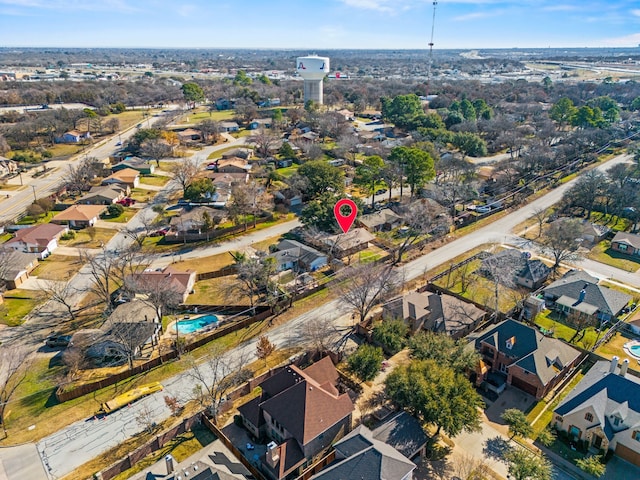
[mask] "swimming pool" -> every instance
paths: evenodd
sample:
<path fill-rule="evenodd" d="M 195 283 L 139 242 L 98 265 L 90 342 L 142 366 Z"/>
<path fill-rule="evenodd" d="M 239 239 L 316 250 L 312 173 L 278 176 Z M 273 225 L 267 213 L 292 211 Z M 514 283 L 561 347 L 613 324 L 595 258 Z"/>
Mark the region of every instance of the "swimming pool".
<path fill-rule="evenodd" d="M 637 359 L 640 359 L 640 342 L 636 341 L 630 341 L 632 342 L 627 342 L 623 347 L 625 351 Z"/>
<path fill-rule="evenodd" d="M 216 315 L 204 315 L 199 317 L 191 319 L 187 319 L 178 321 L 174 329 L 177 328 L 179 334 L 187 334 L 195 332 L 200 330 L 210 325 L 217 326 L 219 320 Z"/>

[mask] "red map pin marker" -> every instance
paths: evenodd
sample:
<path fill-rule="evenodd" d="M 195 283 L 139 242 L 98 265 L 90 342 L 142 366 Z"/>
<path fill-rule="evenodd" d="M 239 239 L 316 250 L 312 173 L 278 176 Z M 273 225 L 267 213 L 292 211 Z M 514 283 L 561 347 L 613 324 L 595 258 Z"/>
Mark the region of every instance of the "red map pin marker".
<path fill-rule="evenodd" d="M 334 209 L 334 215 L 340 227 L 344 233 L 347 233 L 353 224 L 357 215 L 357 206 L 353 200 L 349 199 L 341 199 L 335 204 Z M 348 215 L 343 215 L 341 209 L 344 206 L 348 206 L 352 212 Z"/>

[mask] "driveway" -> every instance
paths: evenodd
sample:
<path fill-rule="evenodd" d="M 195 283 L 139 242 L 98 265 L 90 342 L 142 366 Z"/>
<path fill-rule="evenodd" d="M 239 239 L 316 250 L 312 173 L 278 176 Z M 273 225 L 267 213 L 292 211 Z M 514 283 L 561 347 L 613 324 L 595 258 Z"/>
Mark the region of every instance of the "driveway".
<path fill-rule="evenodd" d="M 44 459 L 42 461 L 34 444 L 25 444 L 20 446 L 10 447 L 0 447 L 0 480 L 20 479 L 37 480 L 47 480 L 48 478 L 43 465 Z"/>

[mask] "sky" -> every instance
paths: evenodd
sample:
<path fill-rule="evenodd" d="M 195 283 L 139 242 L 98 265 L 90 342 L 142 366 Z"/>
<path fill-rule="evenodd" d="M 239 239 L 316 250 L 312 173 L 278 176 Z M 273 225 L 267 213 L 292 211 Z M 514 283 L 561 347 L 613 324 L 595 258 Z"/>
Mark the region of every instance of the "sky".
<path fill-rule="evenodd" d="M 431 38 L 433 11 L 433 0 L 0 0 L 0 47 L 24 46 L 43 47 L 110 47 L 294 49 L 427 49 Z M 438 0 L 435 18 L 434 49 L 605 47 L 637 47 L 640 42 L 640 0 Z"/>

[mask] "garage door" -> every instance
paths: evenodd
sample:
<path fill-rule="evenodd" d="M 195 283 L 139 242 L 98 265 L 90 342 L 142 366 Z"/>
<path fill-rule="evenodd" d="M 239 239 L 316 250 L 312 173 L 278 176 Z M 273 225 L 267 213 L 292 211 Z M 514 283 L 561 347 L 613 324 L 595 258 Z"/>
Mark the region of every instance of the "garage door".
<path fill-rule="evenodd" d="M 511 385 L 520 389 L 534 396 L 536 396 L 537 391 L 537 387 L 533 385 L 529 384 L 525 382 L 521 379 L 517 377 L 512 377 L 511 384 Z"/>
<path fill-rule="evenodd" d="M 640 466 L 640 453 L 635 451 L 628 447 L 619 443 L 618 443 L 615 450 L 615 454 L 621 458 L 625 460 L 638 466 Z"/>

